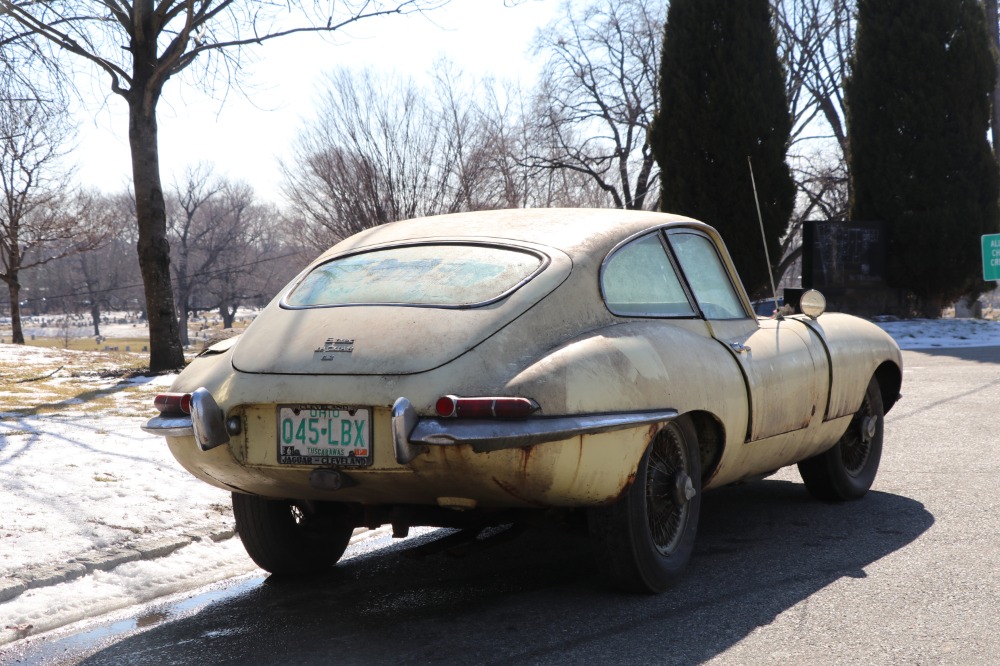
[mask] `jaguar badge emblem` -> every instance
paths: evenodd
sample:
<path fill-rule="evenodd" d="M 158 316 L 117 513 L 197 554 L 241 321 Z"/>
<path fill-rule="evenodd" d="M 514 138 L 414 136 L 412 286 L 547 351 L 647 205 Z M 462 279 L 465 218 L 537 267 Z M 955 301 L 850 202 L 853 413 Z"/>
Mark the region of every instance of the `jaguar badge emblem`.
<path fill-rule="evenodd" d="M 322 344 L 313 351 L 322 354 L 321 361 L 329 361 L 334 359 L 333 353 L 351 353 L 354 349 L 354 339 L 327 338 Z"/>

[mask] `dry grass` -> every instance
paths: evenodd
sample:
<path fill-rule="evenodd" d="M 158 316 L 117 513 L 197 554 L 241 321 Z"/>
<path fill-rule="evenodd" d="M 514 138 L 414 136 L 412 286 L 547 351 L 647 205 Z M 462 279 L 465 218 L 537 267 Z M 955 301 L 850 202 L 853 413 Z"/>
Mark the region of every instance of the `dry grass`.
<path fill-rule="evenodd" d="M 102 323 L 102 336 L 99 342 L 92 334 L 89 318 L 74 317 L 72 326 L 60 329 L 67 319 L 58 315 L 44 317 L 26 317 L 22 322 L 27 345 L 31 346 L 80 351 L 118 352 L 147 354 L 149 344 L 148 335 L 130 334 L 145 332 L 145 326 L 134 323 Z M 190 352 L 196 353 L 213 341 L 242 333 L 255 317 L 256 312 L 238 314 L 231 329 L 223 329 L 221 321 L 217 316 L 204 316 L 189 321 Z M 0 344 L 12 342 L 12 332 L 9 317 L 0 317 Z M 33 334 L 44 330 L 47 335 Z"/>
<path fill-rule="evenodd" d="M 68 415 L 95 410 L 124 415 L 139 415 L 148 413 L 157 389 L 141 382 L 129 381 L 148 372 L 147 360 L 143 354 L 118 352 L 85 352 L 51 348 L 30 348 L 18 345 L 1 345 L 0 350 L 0 419 L 5 412 L 21 415 L 56 412 Z"/>
<path fill-rule="evenodd" d="M 38 347 L 66 349 L 78 351 L 104 351 L 137 352 L 142 353 L 148 350 L 149 341 L 147 337 L 135 337 L 106 339 L 99 343 L 95 342 L 95 338 L 76 338 L 65 339 L 51 338 L 37 338 L 26 343 Z"/>

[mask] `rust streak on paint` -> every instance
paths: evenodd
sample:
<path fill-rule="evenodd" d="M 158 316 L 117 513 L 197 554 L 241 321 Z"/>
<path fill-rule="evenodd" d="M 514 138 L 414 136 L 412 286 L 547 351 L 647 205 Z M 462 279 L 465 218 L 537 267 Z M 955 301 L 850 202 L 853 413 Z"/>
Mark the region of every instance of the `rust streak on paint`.
<path fill-rule="evenodd" d="M 596 503 L 603 506 L 612 505 L 624 500 L 625 496 L 635 481 L 636 477 L 636 472 L 633 471 L 628 477 L 622 489 L 618 494 L 610 496 Z"/>
<path fill-rule="evenodd" d="M 535 446 L 525 446 L 518 449 L 521 461 L 520 462 L 520 471 L 523 476 L 527 476 L 529 465 L 530 465 L 532 456 L 535 450 Z"/>
<path fill-rule="evenodd" d="M 533 506 L 542 507 L 548 507 L 548 504 L 527 498 L 521 495 L 517 489 L 510 484 L 495 477 L 492 477 L 493 482 L 505 492 L 519 501 Z"/>

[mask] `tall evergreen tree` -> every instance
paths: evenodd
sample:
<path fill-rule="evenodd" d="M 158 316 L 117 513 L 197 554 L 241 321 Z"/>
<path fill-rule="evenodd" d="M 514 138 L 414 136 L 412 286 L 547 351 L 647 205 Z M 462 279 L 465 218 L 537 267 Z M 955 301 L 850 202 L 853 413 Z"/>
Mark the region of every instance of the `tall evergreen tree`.
<path fill-rule="evenodd" d="M 977 0 L 860 0 L 858 4 L 858 33 L 852 75 L 846 84 L 849 151 L 852 177 L 851 217 L 860 220 L 885 220 L 889 229 L 890 246 L 888 267 L 890 284 L 916 295 L 918 311 L 927 316 L 939 316 L 941 308 L 961 296 L 982 291 L 979 236 L 998 231 L 998 171 L 987 140 L 990 118 L 990 96 L 996 76 L 981 6 Z"/>
<path fill-rule="evenodd" d="M 779 242 L 788 227 L 794 201 L 794 187 L 785 158 L 790 131 L 790 117 L 785 95 L 783 71 L 778 59 L 768 0 L 672 0 L 667 17 L 660 74 L 661 105 L 651 131 L 651 145 L 661 169 L 661 209 L 688 215 L 712 224 L 722 233 L 747 288 L 752 292 L 768 284 L 768 269 L 764 256 L 747 158 L 751 158 L 759 196 L 769 254 L 773 264 L 779 262 Z"/>

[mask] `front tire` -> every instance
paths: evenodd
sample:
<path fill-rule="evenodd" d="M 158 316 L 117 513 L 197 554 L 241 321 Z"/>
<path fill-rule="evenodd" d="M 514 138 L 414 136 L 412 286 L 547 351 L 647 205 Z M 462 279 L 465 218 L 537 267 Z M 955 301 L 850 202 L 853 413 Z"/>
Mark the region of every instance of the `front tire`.
<path fill-rule="evenodd" d="M 353 526 L 346 519 L 344 508 L 337 503 L 298 503 L 287 500 L 275 500 L 233 492 L 232 503 L 237 532 L 248 554 L 257 565 L 273 574 L 298 575 L 324 572 L 336 564 L 345 551 L 353 532 Z"/>
<path fill-rule="evenodd" d="M 818 499 L 826 501 L 844 501 L 858 499 L 864 496 L 873 484 L 880 462 L 883 442 L 884 410 L 880 388 L 876 379 L 872 378 L 868 386 L 861 406 L 844 434 L 834 447 L 823 453 L 798 463 L 800 475 L 810 493 Z"/>
<path fill-rule="evenodd" d="M 701 499 L 701 467 L 696 435 L 690 422 L 680 420 L 668 422 L 655 434 L 639 464 L 635 478 L 622 499 L 614 505 L 589 509 L 588 524 L 599 566 L 604 568 L 615 586 L 625 591 L 655 593 L 662 592 L 677 581 L 690 558 L 696 535 Z"/>

